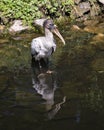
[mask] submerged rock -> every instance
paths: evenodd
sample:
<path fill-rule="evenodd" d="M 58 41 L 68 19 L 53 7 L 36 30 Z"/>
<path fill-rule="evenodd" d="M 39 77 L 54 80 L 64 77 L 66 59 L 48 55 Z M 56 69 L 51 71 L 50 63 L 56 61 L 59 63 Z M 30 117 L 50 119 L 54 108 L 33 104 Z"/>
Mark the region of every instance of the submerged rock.
<path fill-rule="evenodd" d="M 87 20 L 84 22 L 85 28 L 84 26 L 84 31 L 85 31 L 96 34 L 104 34 L 104 24 L 103 20 L 104 20 L 102 17 L 98 17 L 95 19 L 91 20 Z"/>
<path fill-rule="evenodd" d="M 98 49 L 103 50 L 104 50 L 104 34 L 100 33 L 96 35 L 95 35 L 91 41 L 90 44 L 91 44 L 97 47 Z"/>
<path fill-rule="evenodd" d="M 94 37 L 93 36 L 93 40 L 100 42 L 104 42 L 104 34 L 100 33 L 98 34 Z"/>

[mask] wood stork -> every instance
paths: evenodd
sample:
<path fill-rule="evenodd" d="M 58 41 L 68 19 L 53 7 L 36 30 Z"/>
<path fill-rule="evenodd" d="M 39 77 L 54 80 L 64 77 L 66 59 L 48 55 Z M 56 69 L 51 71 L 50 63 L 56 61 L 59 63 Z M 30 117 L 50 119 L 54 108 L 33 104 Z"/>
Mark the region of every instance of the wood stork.
<path fill-rule="evenodd" d="M 41 26 L 43 26 L 45 34 L 45 36 L 41 37 L 34 38 L 31 43 L 31 54 L 33 59 L 34 57 L 35 61 L 38 61 L 40 65 L 40 61 L 43 59 L 45 61 L 47 61 L 50 56 L 51 56 L 54 51 L 55 53 L 56 48 L 56 44 L 54 39 L 53 34 L 54 33 L 61 39 L 64 45 L 65 45 L 65 42 L 62 36 L 58 30 L 56 25 L 55 25 L 51 19 L 39 19 L 41 20 L 36 20 L 35 23 Z"/>

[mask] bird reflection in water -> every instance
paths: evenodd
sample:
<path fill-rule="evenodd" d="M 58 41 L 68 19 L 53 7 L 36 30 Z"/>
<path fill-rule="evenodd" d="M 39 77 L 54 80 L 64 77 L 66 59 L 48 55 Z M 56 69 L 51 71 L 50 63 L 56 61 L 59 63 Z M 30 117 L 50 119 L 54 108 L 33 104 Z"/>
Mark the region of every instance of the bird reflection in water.
<path fill-rule="evenodd" d="M 48 119 L 52 119 L 60 109 L 62 104 L 66 101 L 66 97 L 63 96 L 62 102 L 61 100 L 59 103 L 58 103 L 54 105 L 54 97 L 56 89 L 58 89 L 57 80 L 57 73 L 55 72 L 51 73 L 47 73 L 47 68 L 48 70 L 47 63 L 45 66 L 44 62 L 42 68 L 39 67 L 39 64 L 36 65 L 36 63 L 34 59 L 32 59 L 32 69 L 33 73 L 32 80 L 33 87 L 36 91 L 38 94 L 42 96 L 42 100 L 43 98 L 46 102 L 45 101 L 46 111 L 47 111 L 46 114 Z M 41 63 L 42 65 L 42 62 Z"/>

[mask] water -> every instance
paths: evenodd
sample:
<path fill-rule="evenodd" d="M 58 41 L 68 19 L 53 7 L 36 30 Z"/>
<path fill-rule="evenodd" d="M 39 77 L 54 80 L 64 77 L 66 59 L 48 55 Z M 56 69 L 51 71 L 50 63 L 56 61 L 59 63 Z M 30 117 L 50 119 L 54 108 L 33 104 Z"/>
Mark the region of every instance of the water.
<path fill-rule="evenodd" d="M 31 61 L 30 50 L 30 42 L 32 38 L 37 36 L 41 34 L 27 33 L 19 34 L 15 36 L 1 37 L 0 52 L 0 59 L 1 57 L 0 66 L 0 130 L 54 130 L 58 129 L 63 130 L 63 129 L 68 130 L 68 129 L 73 130 L 103 130 L 104 128 L 104 91 L 104 52 L 101 46 L 102 45 L 102 41 L 94 41 L 95 34 L 74 30 L 74 31 L 70 29 L 70 25 L 66 22 L 66 27 L 61 29 L 65 38 L 66 42 L 66 46 L 62 46 L 61 41 L 57 38 L 57 49 L 53 56 L 51 57 L 50 62 L 50 69 L 54 72 L 51 74 L 46 73 L 47 68 L 40 70 L 34 66 L 34 61 Z M 100 43 L 98 44 L 92 44 L 94 43 Z"/>

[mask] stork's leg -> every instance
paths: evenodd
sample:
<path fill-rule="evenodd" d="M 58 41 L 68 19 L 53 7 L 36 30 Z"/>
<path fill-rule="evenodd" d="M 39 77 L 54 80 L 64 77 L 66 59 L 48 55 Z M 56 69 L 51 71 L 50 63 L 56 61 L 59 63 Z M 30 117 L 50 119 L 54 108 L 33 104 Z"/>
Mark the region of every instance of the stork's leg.
<path fill-rule="evenodd" d="M 42 64 L 41 70 L 48 74 L 52 74 L 54 72 L 50 70 L 50 66 L 49 59 L 47 58 L 43 59 L 40 60 L 41 66 Z"/>
<path fill-rule="evenodd" d="M 49 58 L 41 58 L 40 62 L 43 70 L 48 74 L 52 74 L 54 72 L 50 70 L 50 63 Z"/>
<path fill-rule="evenodd" d="M 39 61 L 37 60 L 34 59 L 36 58 L 32 57 L 32 61 L 33 65 L 37 68 L 40 68 Z"/>
<path fill-rule="evenodd" d="M 41 58 L 40 61 L 40 63 L 43 68 L 47 68 L 48 70 L 48 61 L 49 63 L 48 58 Z"/>
<path fill-rule="evenodd" d="M 45 72 L 49 74 L 53 73 L 54 72 L 50 70 L 50 63 L 49 59 L 45 57 L 46 58 L 41 58 L 35 59 L 34 55 L 33 57 L 32 55 L 32 60 L 34 64 L 34 66 L 40 70 L 40 71 Z"/>
<path fill-rule="evenodd" d="M 31 54 L 32 58 L 32 60 L 34 63 L 35 67 L 38 67 L 40 70 L 42 68 L 40 60 L 40 56 L 39 58 L 38 53 L 34 53 L 36 54 Z"/>
<path fill-rule="evenodd" d="M 39 63 L 39 68 L 41 69 L 42 68 L 40 60 L 38 61 Z"/>

